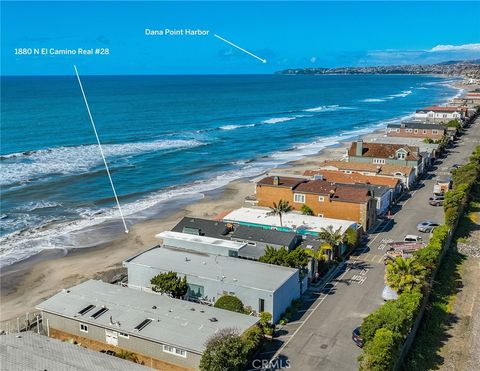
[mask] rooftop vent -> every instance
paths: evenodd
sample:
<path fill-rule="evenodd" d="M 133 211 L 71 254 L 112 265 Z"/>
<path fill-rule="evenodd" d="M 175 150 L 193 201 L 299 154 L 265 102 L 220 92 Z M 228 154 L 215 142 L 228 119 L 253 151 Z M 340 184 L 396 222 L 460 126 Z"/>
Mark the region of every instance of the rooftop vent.
<path fill-rule="evenodd" d="M 142 330 L 153 321 L 152 319 L 148 318 L 144 320 L 134 328 L 135 330 L 140 331 Z"/>
<path fill-rule="evenodd" d="M 219 321 L 215 318 L 217 317 L 213 317 L 209 319 L 211 322 L 217 322 Z"/>
<path fill-rule="evenodd" d="M 85 314 L 91 310 L 96 306 L 94 305 L 88 305 L 88 306 L 79 311 L 78 314 L 83 315 Z"/>
<path fill-rule="evenodd" d="M 157 309 L 157 306 L 153 305 L 155 306 L 152 306 L 152 309 Z"/>
<path fill-rule="evenodd" d="M 109 310 L 108 308 L 104 307 L 102 308 L 94 313 L 94 314 L 91 315 L 91 318 L 96 319 L 98 318 Z"/>

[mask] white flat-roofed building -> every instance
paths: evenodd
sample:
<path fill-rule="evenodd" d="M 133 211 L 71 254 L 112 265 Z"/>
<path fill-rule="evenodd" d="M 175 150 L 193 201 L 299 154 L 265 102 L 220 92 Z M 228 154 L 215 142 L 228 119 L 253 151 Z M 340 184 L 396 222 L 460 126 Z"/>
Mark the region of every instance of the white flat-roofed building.
<path fill-rule="evenodd" d="M 257 317 L 251 316 L 185 301 L 93 280 L 89 280 L 81 284 L 60 292 L 37 306 L 42 312 L 43 324 L 50 336 L 62 339 L 71 338 L 94 349 L 110 349 L 116 351 L 126 350 L 135 353 L 148 365 L 157 369 L 173 369 L 172 364 L 187 369 L 198 368 L 201 357 L 208 339 L 222 329 L 235 327 L 241 334 L 259 321 Z"/>
<path fill-rule="evenodd" d="M 247 243 L 209 237 L 171 231 L 165 231 L 156 235 L 155 237 L 163 240 L 163 244 L 167 246 L 191 250 L 210 254 L 234 257 L 238 257 L 240 251 L 246 247 Z"/>
<path fill-rule="evenodd" d="M 334 230 L 340 229 L 343 234 L 350 228 L 357 229 L 357 224 L 351 221 L 314 216 L 304 215 L 297 212 L 290 212 L 282 215 L 282 224 L 281 226 L 279 216 L 271 214 L 271 209 L 258 207 L 252 208 L 242 207 L 231 212 L 223 217 L 224 221 L 237 223 L 245 225 L 259 227 L 269 229 L 274 229 L 282 231 L 294 231 L 300 234 L 306 235 L 307 234 L 316 236 L 325 228 L 332 226 Z"/>
<path fill-rule="evenodd" d="M 307 288 L 306 277 L 302 277 L 303 281 L 301 283 L 300 273 L 297 269 L 262 263 L 255 261 L 220 255 L 213 255 L 201 252 L 164 246 L 158 246 L 127 259 L 123 264 L 128 270 L 128 287 L 147 291 L 151 290 L 151 279 L 160 273 L 175 272 L 181 277 L 186 277 L 189 288 L 187 294 L 189 298 L 212 304 L 223 295 L 232 295 L 238 297 L 244 305 L 251 307 L 254 312 L 259 313 L 265 311 L 271 313 L 274 321 L 278 321 L 281 315 L 291 303 L 293 299 L 299 298 L 302 290 Z"/>

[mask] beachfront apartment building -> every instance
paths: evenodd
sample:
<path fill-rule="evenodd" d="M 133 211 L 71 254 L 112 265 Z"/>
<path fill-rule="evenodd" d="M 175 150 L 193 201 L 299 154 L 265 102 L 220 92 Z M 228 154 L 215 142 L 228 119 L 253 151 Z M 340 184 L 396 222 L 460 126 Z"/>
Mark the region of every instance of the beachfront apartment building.
<path fill-rule="evenodd" d="M 346 185 L 341 185 L 335 184 L 322 180 L 315 180 L 304 178 L 280 176 L 268 176 L 257 181 L 255 190 L 257 205 L 261 207 L 273 207 L 274 203 L 278 204 L 280 200 L 288 201 L 291 206 L 296 210 L 301 211 L 304 205 L 308 206 L 312 211 L 315 216 L 353 221 L 362 226 L 365 231 L 372 227 L 375 223 L 376 219 L 376 208 L 375 201 L 369 189 L 360 189 Z"/>
<path fill-rule="evenodd" d="M 265 252 L 266 246 L 270 246 L 277 249 L 283 246 L 290 250 L 300 245 L 302 237 L 296 233 L 291 231 L 280 231 L 269 229 L 263 229 L 242 225 L 235 223 L 229 223 L 218 220 L 212 220 L 200 218 L 188 217 L 183 217 L 172 229 L 173 232 L 187 233 L 188 234 L 232 241 L 245 245 L 238 251 L 238 257 L 248 259 L 258 260 Z"/>
<path fill-rule="evenodd" d="M 409 166 L 382 164 L 377 164 L 357 162 L 350 162 L 334 160 L 327 160 L 320 164 L 319 170 L 326 170 L 341 171 L 347 174 L 360 174 L 368 176 L 391 179 L 392 178 L 400 180 L 402 189 L 409 189 L 414 185 L 416 180 L 415 169 Z"/>
<path fill-rule="evenodd" d="M 152 368 L 163 370 L 197 370 L 208 339 L 222 329 L 235 327 L 241 334 L 258 323 L 259 318 L 195 303 L 171 298 L 167 296 L 154 294 L 94 280 L 90 280 L 75 286 L 61 291 L 37 306 L 42 313 L 42 322 L 48 336 L 62 340 L 72 339 L 84 346 L 97 351 L 105 350 L 134 352 L 139 361 Z M 131 369 L 136 369 L 133 363 Z"/>
<path fill-rule="evenodd" d="M 478 107 L 479 109 L 480 105 L 480 93 L 476 92 L 471 92 L 464 95 L 466 96 L 455 98 L 453 100 L 453 104 L 459 106 L 466 106 L 471 111 L 475 112 Z"/>
<path fill-rule="evenodd" d="M 254 313 L 267 312 L 272 314 L 273 321 L 277 322 L 282 314 L 291 304 L 292 300 L 299 298 L 307 287 L 307 277 L 300 274 L 298 269 L 284 267 L 233 257 L 202 252 L 203 247 L 199 246 L 197 250 L 175 247 L 167 244 L 181 246 L 181 242 L 172 243 L 165 238 L 163 246 L 157 246 L 127 259 L 123 264 L 128 270 L 128 287 L 144 291 L 151 291 L 151 279 L 160 273 L 175 272 L 181 277 L 186 277 L 188 285 L 187 299 L 193 300 L 212 305 L 223 295 L 233 295 L 240 299 L 244 305 L 250 307 Z M 198 236 L 187 236 L 198 238 Z"/>
<path fill-rule="evenodd" d="M 402 122 L 398 124 L 388 124 L 386 130 L 387 136 L 391 137 L 414 138 L 426 139 L 430 139 L 434 141 L 439 141 L 443 139 L 446 134 L 446 130 L 443 126 L 435 124 L 428 124 L 420 122 L 412 121 L 407 122 Z"/>
<path fill-rule="evenodd" d="M 428 123 L 446 123 L 452 120 L 458 120 L 463 121 L 466 117 L 468 110 L 466 107 L 458 106 L 432 106 L 417 110 L 416 111 L 413 119 Z"/>
<path fill-rule="evenodd" d="M 370 163 L 374 165 L 382 165 L 386 164 L 408 166 L 414 168 L 417 177 L 421 175 L 424 170 L 423 166 L 424 162 L 417 146 L 411 146 L 399 144 L 390 144 L 366 142 L 362 140 L 358 140 L 351 143 L 351 146 L 347 152 L 348 162 L 353 162 Z"/>
<path fill-rule="evenodd" d="M 400 179 L 390 176 L 384 176 L 368 175 L 353 171 L 344 171 L 336 169 L 335 170 L 321 169 L 315 170 L 306 170 L 303 175 L 309 177 L 318 179 L 319 178 L 333 183 L 348 184 L 360 184 L 380 186 L 385 187 L 391 190 L 392 201 L 399 197 L 403 190 L 402 182 Z"/>
<path fill-rule="evenodd" d="M 323 230 L 331 227 L 334 230 L 339 230 L 342 235 L 346 234 L 348 230 L 358 231 L 361 227 L 356 223 L 352 221 L 336 219 L 307 215 L 294 211 L 284 214 L 281 223 L 278 215 L 272 215 L 270 208 L 262 207 L 243 207 L 232 211 L 223 217 L 223 221 L 253 227 L 261 229 L 287 231 L 291 231 L 301 235 L 304 239 L 317 239 Z M 338 255 L 343 256 L 347 250 L 347 246 L 345 244 L 339 247 Z"/>

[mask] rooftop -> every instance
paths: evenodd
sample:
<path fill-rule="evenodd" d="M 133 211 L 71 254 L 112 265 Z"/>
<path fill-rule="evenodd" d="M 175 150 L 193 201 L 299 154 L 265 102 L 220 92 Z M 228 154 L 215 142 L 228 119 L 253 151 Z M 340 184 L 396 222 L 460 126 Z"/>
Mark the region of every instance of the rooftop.
<path fill-rule="evenodd" d="M 409 121 L 407 122 L 402 122 L 399 124 L 389 124 L 388 123 L 387 128 L 403 128 L 422 129 L 434 130 L 445 131 L 445 127 L 442 126 L 437 124 L 429 124 L 421 122 Z"/>
<path fill-rule="evenodd" d="M 408 175 L 414 172 L 414 168 L 409 166 L 402 165 L 382 164 L 360 163 L 362 162 L 354 163 L 356 162 L 337 161 L 327 160 L 322 164 L 321 168 L 335 168 L 340 170 L 363 171 L 374 172 L 378 174 L 387 175 L 391 176 L 400 173 Z"/>
<path fill-rule="evenodd" d="M 38 305 L 37 308 L 43 311 L 74 319 L 83 323 L 95 325 L 129 334 L 133 336 L 167 344 L 198 353 L 204 352 L 206 340 L 222 328 L 235 326 L 241 333 L 258 322 L 258 318 L 177 299 L 173 299 L 168 296 L 145 292 L 110 284 L 95 280 L 90 280 L 66 290 L 63 290 L 57 294 Z M 108 309 L 102 316 L 92 317 L 100 307 Z M 96 306 L 82 315 L 78 313 L 90 305 Z M 150 320 L 143 328 L 137 329 L 145 320 Z"/>
<path fill-rule="evenodd" d="M 267 264 L 233 257 L 214 255 L 187 250 L 167 247 L 155 247 L 127 260 L 126 263 L 151 267 L 157 270 L 166 272 L 173 271 L 181 275 L 193 276 L 201 277 L 204 279 L 215 281 L 221 281 L 227 284 L 243 287 L 255 288 L 261 290 L 272 292 L 278 288 L 289 278 L 297 272 L 296 269 Z"/>
<path fill-rule="evenodd" d="M 267 185 L 272 186 L 283 187 L 292 189 L 296 187 L 302 183 L 306 181 L 306 179 L 303 179 L 296 177 L 274 176 L 269 176 L 264 178 L 257 182 L 257 185 Z M 279 184 L 275 184 L 275 180 L 277 180 Z"/>
<path fill-rule="evenodd" d="M 301 232 L 303 231 L 320 232 L 325 228 L 331 225 L 335 229 L 341 228 L 342 234 L 350 227 L 356 227 L 356 223 L 351 221 L 304 215 L 295 212 L 291 212 L 283 215 L 282 218 L 283 226 L 280 226 L 279 217 L 271 214 L 269 208 L 252 208 L 242 207 L 231 212 L 224 217 L 225 221 L 249 223 L 250 224 L 265 227 L 283 228 Z"/>
<path fill-rule="evenodd" d="M 177 240 L 199 244 L 204 245 L 213 245 L 220 246 L 226 249 L 233 250 L 238 250 L 242 249 L 245 245 L 245 243 L 242 243 L 225 239 L 214 238 L 210 237 L 195 235 L 186 233 L 182 233 L 171 231 L 165 231 L 160 233 L 155 236 L 157 238 L 164 239 Z"/>
<path fill-rule="evenodd" d="M 182 218 L 171 230 L 175 232 L 186 233 L 193 233 L 194 231 L 199 233 L 199 235 L 204 236 L 218 238 L 224 238 L 228 233 L 227 227 L 227 223 L 221 221 L 198 218 L 188 217 L 188 216 Z"/>
<path fill-rule="evenodd" d="M 321 175 L 324 179 L 330 182 L 336 183 L 351 184 L 369 184 L 382 186 L 386 186 L 391 188 L 395 188 L 401 180 L 394 178 L 381 177 L 365 175 L 358 173 L 352 173 L 348 174 L 342 171 L 332 170 L 306 170 L 303 175 L 310 176 Z"/>
<path fill-rule="evenodd" d="M 390 176 L 395 175 L 399 173 L 406 175 L 410 174 L 414 171 L 413 167 L 401 165 L 381 164 L 382 165 L 368 163 L 337 161 L 327 160 L 329 161 L 324 161 L 320 168 L 333 168 L 341 170 L 359 171 L 363 171 L 374 172 L 378 174 Z"/>
<path fill-rule="evenodd" d="M 296 237 L 296 233 L 272 230 L 260 229 L 257 228 L 234 224 L 233 227 L 233 231 L 230 232 L 227 227 L 228 223 L 221 221 L 188 217 L 184 217 L 171 231 L 180 232 L 185 231 L 185 229 L 192 231 L 196 229 L 202 236 L 226 239 L 239 239 L 251 241 L 264 242 L 284 246 L 289 246 L 292 241 Z M 246 251 L 241 251 L 240 256 Z"/>
<path fill-rule="evenodd" d="M 402 149 L 407 152 L 406 159 L 407 160 L 419 161 L 420 157 L 418 151 L 418 147 L 411 146 L 399 144 L 390 144 L 365 142 L 359 141 L 359 142 L 353 141 L 348 153 L 349 156 L 356 156 L 356 149 L 358 144 L 361 143 L 362 145 L 362 157 L 383 158 L 388 158 L 395 155 L 396 151 Z"/>
<path fill-rule="evenodd" d="M 0 364 L 4 370 L 15 371 L 36 371 L 40 370 L 57 371 L 73 370 L 86 371 L 123 370 L 142 371 L 151 370 L 151 369 L 132 362 L 91 350 L 68 342 L 65 342 L 29 331 L 25 332 L 2 335 L 0 337 Z"/>
<path fill-rule="evenodd" d="M 423 112 L 435 111 L 442 112 L 452 112 L 463 111 L 464 109 L 463 107 L 455 106 L 429 106 L 415 111 L 418 112 L 416 113 Z"/>
<path fill-rule="evenodd" d="M 388 144 L 398 144 L 414 146 L 418 147 L 420 152 L 431 152 L 439 148 L 440 144 L 430 143 L 425 143 L 422 138 L 414 138 L 396 137 L 380 136 L 382 137 L 377 137 L 370 139 L 372 142 Z"/>

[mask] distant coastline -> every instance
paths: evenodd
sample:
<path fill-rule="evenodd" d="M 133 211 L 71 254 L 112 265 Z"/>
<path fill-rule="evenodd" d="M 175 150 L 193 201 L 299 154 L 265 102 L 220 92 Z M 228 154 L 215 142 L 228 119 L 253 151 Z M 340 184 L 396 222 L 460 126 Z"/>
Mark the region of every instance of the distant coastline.
<path fill-rule="evenodd" d="M 402 65 L 380 66 L 354 67 L 315 68 L 294 68 L 277 71 L 276 74 L 293 75 L 429 75 L 454 76 L 459 76 L 465 78 L 480 79 L 480 60 L 471 60 L 469 61 L 452 61 L 435 64 L 420 64 Z"/>

